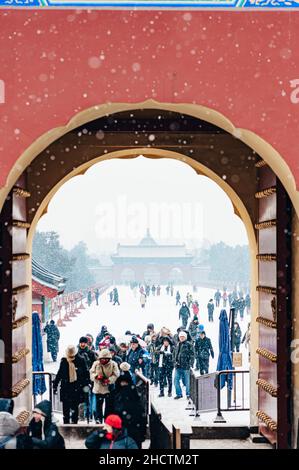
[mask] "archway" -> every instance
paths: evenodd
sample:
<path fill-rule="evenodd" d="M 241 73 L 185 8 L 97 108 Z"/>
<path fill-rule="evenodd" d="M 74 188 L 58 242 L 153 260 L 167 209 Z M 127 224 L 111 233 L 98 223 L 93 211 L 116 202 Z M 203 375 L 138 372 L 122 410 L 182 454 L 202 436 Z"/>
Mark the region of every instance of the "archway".
<path fill-rule="evenodd" d="M 144 282 L 149 285 L 156 285 L 160 283 L 160 272 L 157 267 L 153 266 L 149 266 L 144 272 Z"/>
<path fill-rule="evenodd" d="M 202 107 L 179 105 L 158 105 L 151 101 L 138 109 L 132 105 L 120 105 L 103 116 L 103 110 L 94 109 L 84 112 L 84 124 L 80 124 L 83 116 L 79 115 L 65 128 L 52 131 L 41 141 L 36 142 L 20 160 L 25 166 L 23 173 L 18 169 L 12 172 L 8 186 L 1 194 L 2 202 L 7 192 L 11 189 L 2 211 L 2 246 L 10 247 L 6 252 L 0 251 L 3 267 L 3 287 L 2 308 L 11 314 L 1 321 L 6 332 L 6 363 L 3 369 L 3 395 L 11 395 L 12 391 L 18 395 L 20 408 L 26 401 L 26 394 L 22 390 L 29 390 L 27 374 L 30 374 L 30 335 L 27 335 L 27 344 L 24 343 L 24 324 L 30 325 L 30 321 L 18 323 L 12 334 L 12 319 L 20 317 L 24 307 L 30 308 L 31 269 L 26 260 L 30 257 L 32 238 L 36 224 L 51 198 L 62 184 L 74 175 L 83 174 L 93 163 L 111 158 L 132 158 L 141 154 L 151 158 L 177 158 L 189 164 L 198 172 L 210 177 L 225 190 L 234 205 L 235 211 L 243 220 L 247 230 L 251 253 L 252 284 L 259 287 L 252 290 L 254 320 L 259 316 L 258 291 L 260 295 L 260 305 L 265 303 L 264 295 L 280 295 L 276 288 L 276 263 L 280 264 L 284 273 L 284 290 L 279 293 L 285 297 L 289 275 L 286 271 L 287 247 L 275 254 L 266 250 L 271 243 L 263 240 L 263 236 L 259 237 L 260 246 L 264 244 L 264 250 L 258 254 L 254 223 L 258 222 L 256 230 L 271 228 L 273 236 L 283 234 L 290 222 L 275 213 L 272 222 L 267 219 L 262 201 L 258 217 L 255 198 L 265 201 L 268 196 L 273 199 L 281 195 L 284 202 L 279 211 L 284 215 L 291 207 L 284 188 L 288 190 L 294 206 L 298 208 L 298 196 L 291 181 L 286 175 L 287 168 L 283 160 L 283 171 L 279 171 L 284 187 L 266 163 L 267 159 L 272 162 L 277 153 L 249 131 L 237 131 L 224 117 L 215 112 Z M 267 285 L 267 268 L 262 276 L 266 285 L 258 283 L 258 265 L 274 261 L 274 273 Z M 286 335 L 276 343 L 280 353 L 276 358 L 276 362 L 289 363 Z M 256 354 L 252 356 L 251 373 L 251 384 L 256 382 L 261 362 Z M 258 410 L 256 387 L 251 386 L 252 424 L 256 423 L 255 414 Z M 252 350 L 258 346 L 258 323 L 254 321 L 252 327 Z M 278 414 L 282 426 L 288 427 L 286 420 L 286 405 L 284 409 L 281 400 Z M 12 364 L 12 357 L 16 352 L 19 359 L 13 363 L 21 363 L 18 372 Z M 275 439 L 275 422 L 272 418 L 270 430 Z M 9 268 L 12 259 L 18 263 L 18 267 Z M 253 149 L 259 149 L 263 155 L 263 161 Z M 262 186 L 257 184 L 258 173 L 266 173 L 260 176 Z M 13 350 L 16 344 L 22 344 L 21 350 Z M 258 354 L 266 360 L 264 348 Z M 13 295 L 17 298 L 18 305 L 12 303 Z M 253 143 L 251 147 L 245 146 L 244 141 Z M 282 314 L 280 320 L 284 325 L 286 320 Z M 285 445 L 285 437 L 281 437 L 281 445 Z M 219 127 L 211 123 L 215 120 L 219 122 Z M 277 162 L 273 164 L 273 170 L 278 169 Z M 284 314 L 287 309 L 286 302 L 282 309 Z M 260 420 L 264 420 L 265 416 L 260 414 Z M 287 383 L 280 389 L 285 391 Z M 22 378 L 16 384 L 16 377 Z"/>
<path fill-rule="evenodd" d="M 172 268 L 169 274 L 169 279 L 170 283 L 175 284 L 173 285 L 178 285 L 183 283 L 183 273 L 181 269 L 176 267 L 177 268 Z"/>
<path fill-rule="evenodd" d="M 122 283 L 128 285 L 131 283 L 136 281 L 135 276 L 135 272 L 133 271 L 134 270 L 129 268 L 125 268 L 121 271 L 121 275 L 120 275 Z"/>

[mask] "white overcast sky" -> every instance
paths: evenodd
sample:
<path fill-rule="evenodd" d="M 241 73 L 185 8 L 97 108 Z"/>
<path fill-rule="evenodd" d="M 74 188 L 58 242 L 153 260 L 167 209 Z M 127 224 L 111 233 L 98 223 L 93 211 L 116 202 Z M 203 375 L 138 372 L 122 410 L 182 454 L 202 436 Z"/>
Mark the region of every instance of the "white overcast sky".
<path fill-rule="evenodd" d="M 172 159 L 152 159 L 140 157 L 128 160 L 114 159 L 93 165 L 84 175 L 75 177 L 63 185 L 50 202 L 48 212 L 40 220 L 37 227 L 38 231 L 58 231 L 62 245 L 68 250 L 83 239 L 86 243 L 91 254 L 109 253 L 115 251 L 117 243 L 132 244 L 138 243 L 148 227 L 156 240 L 162 244 L 185 243 L 188 248 L 198 247 L 206 239 L 210 244 L 222 241 L 229 245 L 244 244 L 248 243 L 245 227 L 240 219 L 234 214 L 232 204 L 223 190 L 207 177 L 198 175 L 188 164 Z"/>

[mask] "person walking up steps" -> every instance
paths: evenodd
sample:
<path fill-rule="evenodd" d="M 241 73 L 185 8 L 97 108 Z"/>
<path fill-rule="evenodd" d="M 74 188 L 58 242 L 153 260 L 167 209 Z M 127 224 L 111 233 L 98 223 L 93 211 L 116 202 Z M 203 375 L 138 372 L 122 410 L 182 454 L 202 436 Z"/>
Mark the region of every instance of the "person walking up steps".
<path fill-rule="evenodd" d="M 179 320 L 182 320 L 182 325 L 184 329 L 187 327 L 188 319 L 190 316 L 190 311 L 186 303 L 187 302 L 183 302 L 181 307 L 179 311 Z"/>
<path fill-rule="evenodd" d="M 63 405 L 63 420 L 64 424 L 70 424 L 70 422 L 77 425 L 78 419 L 78 410 L 79 404 L 84 402 L 85 398 L 85 390 L 88 390 L 89 380 L 89 375 L 86 360 L 79 355 L 76 347 L 71 345 L 67 347 L 65 355 L 61 360 L 59 369 L 53 384 L 53 391 L 56 395 L 59 383 L 61 383 L 60 395 L 60 399 Z"/>
<path fill-rule="evenodd" d="M 179 333 L 179 342 L 176 347 L 174 353 L 175 376 L 174 381 L 176 391 L 176 395 L 173 399 L 179 399 L 183 397 L 180 381 L 182 381 L 186 388 L 186 394 L 188 399 L 190 396 L 190 370 L 193 365 L 194 361 L 194 349 L 191 343 L 187 341 L 187 334 L 184 330 Z"/>
<path fill-rule="evenodd" d="M 123 421 L 123 426 L 127 431 L 129 436 L 136 442 L 137 446 L 141 449 L 142 443 L 145 439 L 146 435 L 146 413 L 142 405 L 141 400 L 134 384 L 133 385 L 132 377 L 130 373 L 130 365 L 126 362 L 121 364 L 120 369 L 120 375 L 116 381 L 114 389 L 111 394 L 111 401 L 112 413 L 121 417 Z"/>
<path fill-rule="evenodd" d="M 213 322 L 213 315 L 215 307 L 213 300 L 214 299 L 210 299 L 208 305 L 207 303 L 208 315 L 208 320 L 209 322 Z"/>
<path fill-rule="evenodd" d="M 104 415 L 108 416 L 110 409 L 110 394 L 109 385 L 114 384 L 118 377 L 119 377 L 120 373 L 117 363 L 112 360 L 111 352 L 107 349 L 102 349 L 99 354 L 98 360 L 94 362 L 90 370 L 90 378 L 93 383 L 93 392 L 96 396 L 96 422 L 101 423 L 103 419 Z M 105 414 L 103 411 L 103 407 L 105 401 Z"/>
<path fill-rule="evenodd" d="M 163 343 L 159 351 L 159 360 L 158 364 L 159 372 L 159 378 L 160 392 L 159 397 L 164 397 L 164 383 L 168 383 L 168 397 L 172 397 L 172 377 L 174 365 L 173 356 L 174 347 L 173 346 L 170 337 L 163 337 Z"/>

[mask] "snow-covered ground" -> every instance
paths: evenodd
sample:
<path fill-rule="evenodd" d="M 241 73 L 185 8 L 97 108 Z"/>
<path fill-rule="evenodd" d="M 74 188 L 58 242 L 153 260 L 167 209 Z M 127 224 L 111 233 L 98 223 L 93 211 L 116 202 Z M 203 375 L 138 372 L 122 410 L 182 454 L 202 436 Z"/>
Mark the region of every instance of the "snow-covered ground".
<path fill-rule="evenodd" d="M 164 326 L 168 327 L 174 334 L 181 323 L 178 318 L 180 306 L 176 306 L 175 292 L 173 297 L 166 294 L 165 287 L 162 287 L 160 296 L 149 296 L 145 309 L 141 309 L 139 291 L 135 297 L 133 290 L 126 286 L 118 286 L 120 306 L 109 303 L 109 289 L 101 295 L 98 307 L 94 301 L 89 308 L 85 302 L 85 309 L 77 316 L 60 329 L 59 353 L 57 362 L 54 364 L 46 352 L 44 364 L 45 371 L 56 373 L 60 363 L 60 359 L 64 354 L 66 347 L 71 344 L 77 345 L 81 336 L 91 333 L 95 338 L 103 325 L 107 326 L 109 331 L 115 336 L 117 340 L 123 338 L 127 329 L 136 334 L 144 332 L 148 323 L 153 323 L 157 332 Z M 202 425 L 213 424 L 216 412 L 201 413 L 201 418 L 188 417 L 190 412 L 185 410 L 187 403 L 185 399 L 175 403 L 172 397 L 158 398 L 159 387 L 151 386 L 151 399 L 155 405 L 159 407 L 166 422 L 171 423 L 178 419 L 186 425 Z M 214 359 L 210 359 L 210 373 L 216 370 L 219 348 L 218 349 L 219 316 L 222 305 L 214 310 L 214 323 L 208 323 L 207 304 L 209 299 L 213 297 L 215 290 L 207 288 L 198 288 L 198 293 L 192 293 L 194 300 L 198 300 L 199 306 L 199 322 L 204 325 L 207 336 L 211 339 L 215 354 Z M 249 411 L 244 411 L 222 413 L 230 425 L 249 424 Z M 246 374 L 244 382 L 244 406 L 249 407 L 249 374 Z M 248 350 L 241 344 L 241 352 L 243 352 L 243 366 L 237 370 L 249 370 Z M 185 300 L 186 295 L 190 290 L 190 286 L 179 286 L 181 301 Z M 238 318 L 243 335 L 251 318 L 245 315 L 243 322 Z M 241 405 L 241 376 L 238 376 L 237 386 L 238 396 L 237 405 Z M 221 393 L 223 407 L 227 404 L 227 391 L 226 386 Z M 175 391 L 173 386 L 173 397 Z M 193 317 L 191 309 L 191 318 Z"/>
<path fill-rule="evenodd" d="M 53 363 L 46 353 L 45 356 L 45 371 L 56 372 L 59 365 L 59 360 L 64 354 L 66 347 L 71 344 L 77 345 L 80 337 L 88 333 L 92 334 L 95 338 L 103 325 L 107 326 L 109 331 L 118 339 L 123 337 L 127 329 L 134 333 L 141 334 L 145 331 L 147 323 L 153 323 L 157 332 L 164 326 L 168 327 L 174 334 L 181 323 L 178 318 L 180 306 L 176 306 L 175 292 L 173 297 L 166 294 L 165 287 L 162 287 L 160 296 L 149 295 L 145 308 L 141 309 L 138 292 L 135 298 L 133 291 L 128 286 L 118 286 L 120 306 L 114 306 L 109 301 L 108 290 L 101 295 L 98 307 L 94 301 L 90 307 L 85 304 L 85 308 L 77 317 L 66 323 L 66 327 L 60 328 L 59 354 L 57 363 Z M 219 315 L 222 307 L 214 309 L 214 323 L 208 322 L 207 305 L 209 299 L 213 297 L 215 290 L 208 288 L 198 288 L 198 293 L 193 293 L 189 286 L 179 286 L 178 289 L 181 295 L 181 301 L 185 300 L 187 292 L 191 292 L 194 300 L 199 302 L 199 322 L 204 325 L 207 336 L 211 338 L 215 353 L 215 359 L 210 361 L 210 372 L 216 371 L 218 352 Z M 241 344 L 241 350 L 243 354 L 243 369 L 248 369 L 248 350 Z M 243 335 L 246 330 L 249 319 L 245 314 L 243 322 L 238 319 Z"/>

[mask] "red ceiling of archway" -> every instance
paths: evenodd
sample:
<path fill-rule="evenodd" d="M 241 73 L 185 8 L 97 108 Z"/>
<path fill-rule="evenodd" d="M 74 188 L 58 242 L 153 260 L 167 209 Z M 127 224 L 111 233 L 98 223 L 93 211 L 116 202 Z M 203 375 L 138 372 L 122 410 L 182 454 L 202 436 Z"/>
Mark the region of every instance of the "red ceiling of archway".
<path fill-rule="evenodd" d="M 4 184 L 7 174 L 18 157 L 35 139 L 50 129 L 63 125 L 78 111 L 103 102 L 137 102 L 152 98 L 162 102 L 188 102 L 202 104 L 220 111 L 237 126 L 252 130 L 271 143 L 284 156 L 299 184 L 298 136 L 299 102 L 291 102 L 290 80 L 299 79 L 299 12 L 248 12 L 124 11 L 77 11 L 73 10 L 39 11 L 2 11 L 0 13 L 0 37 L 2 48 L 0 56 L 0 79 L 4 80 L 6 88 L 5 103 L 0 105 L 0 185 Z"/>

